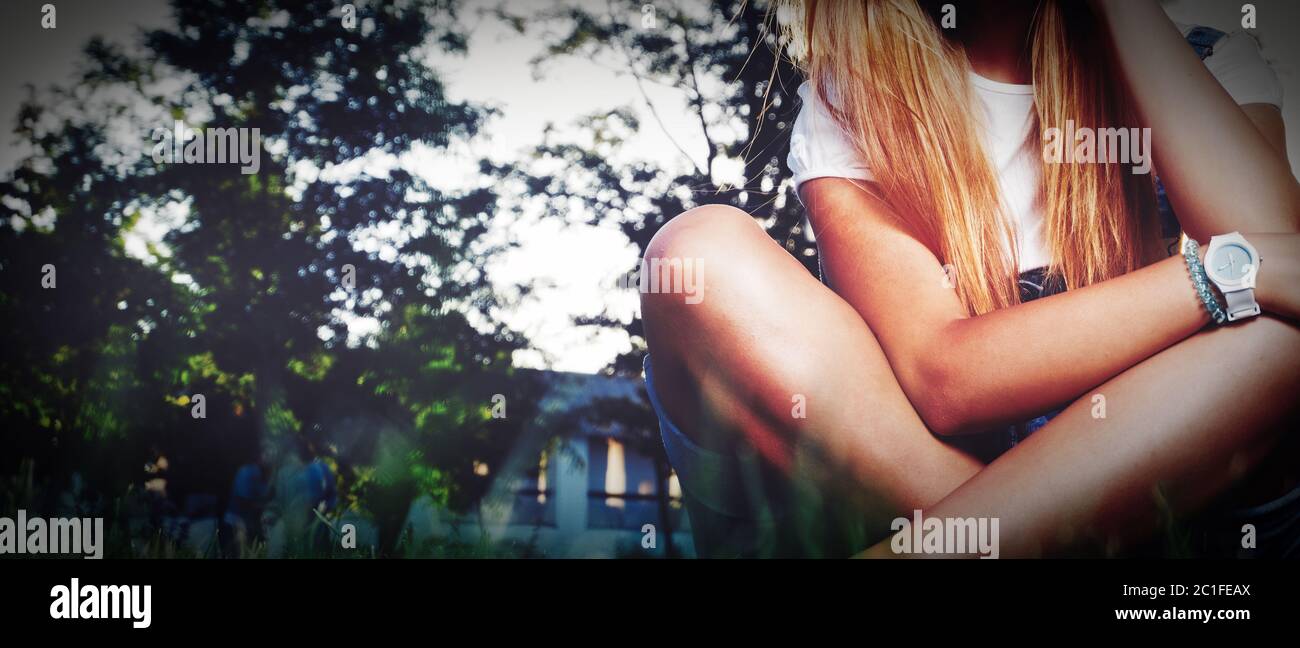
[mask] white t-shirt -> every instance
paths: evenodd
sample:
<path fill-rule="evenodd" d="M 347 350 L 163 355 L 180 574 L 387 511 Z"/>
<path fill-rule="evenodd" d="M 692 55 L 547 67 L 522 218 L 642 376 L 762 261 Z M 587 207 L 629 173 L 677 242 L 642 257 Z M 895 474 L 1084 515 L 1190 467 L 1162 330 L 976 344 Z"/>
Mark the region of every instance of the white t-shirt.
<path fill-rule="evenodd" d="M 1004 205 L 1016 228 L 1020 271 L 1046 266 L 1050 260 L 1044 237 L 1042 205 L 1040 199 L 1042 145 L 1028 137 L 1033 120 L 1033 86 L 997 82 L 971 73 L 971 79 L 979 105 L 971 108 L 984 111 L 986 127 L 982 140 L 998 177 Z M 787 161 L 797 193 L 800 184 L 813 178 L 830 177 L 871 180 L 873 175 L 835 119 L 805 81 L 798 90 L 803 106 L 792 127 L 791 146 Z M 1208 69 L 1239 105 L 1260 103 L 1282 106 L 1282 88 L 1274 72 L 1261 56 L 1257 42 L 1248 33 L 1238 31 L 1227 35 L 1214 45 L 1212 54 L 1204 60 Z M 1185 36 L 1193 26 L 1178 25 Z"/>

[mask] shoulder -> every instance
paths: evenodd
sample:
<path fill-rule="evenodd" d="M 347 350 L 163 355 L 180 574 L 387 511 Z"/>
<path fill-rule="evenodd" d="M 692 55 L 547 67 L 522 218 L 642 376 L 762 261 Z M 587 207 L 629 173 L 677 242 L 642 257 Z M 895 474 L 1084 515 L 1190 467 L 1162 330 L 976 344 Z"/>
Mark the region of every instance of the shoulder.
<path fill-rule="evenodd" d="M 825 101 L 810 81 L 803 81 L 796 92 L 800 102 L 800 109 L 793 126 L 792 140 L 801 137 L 806 140 L 813 139 L 827 143 L 848 138 L 834 116 L 834 109 L 836 98 L 833 89 L 827 89 Z"/>
<path fill-rule="evenodd" d="M 1264 56 L 1259 43 L 1253 35 L 1243 30 L 1226 32 L 1207 27 L 1179 23 L 1178 27 L 1184 36 L 1202 57 L 1207 68 L 1239 105 L 1259 103 L 1270 104 L 1281 107 L 1283 98 L 1282 86 L 1275 72 Z"/>
<path fill-rule="evenodd" d="M 786 162 L 792 173 L 796 192 L 803 182 L 819 177 L 836 177 L 865 180 L 871 180 L 870 172 L 851 139 L 834 117 L 832 107 L 835 101 L 834 89 L 828 89 L 825 102 L 810 82 L 804 81 L 796 91 L 802 105 L 791 130 L 790 150 Z"/>

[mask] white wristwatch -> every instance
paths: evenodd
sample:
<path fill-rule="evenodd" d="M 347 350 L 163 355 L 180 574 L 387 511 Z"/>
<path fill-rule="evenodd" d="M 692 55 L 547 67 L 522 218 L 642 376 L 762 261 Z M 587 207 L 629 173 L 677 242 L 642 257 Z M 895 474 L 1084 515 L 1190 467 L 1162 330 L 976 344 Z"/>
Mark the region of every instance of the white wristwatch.
<path fill-rule="evenodd" d="M 1224 297 L 1227 322 L 1260 315 L 1261 311 L 1254 294 L 1257 274 L 1262 260 L 1253 246 L 1237 232 L 1211 237 L 1204 259 L 1204 265 L 1207 276 Z"/>

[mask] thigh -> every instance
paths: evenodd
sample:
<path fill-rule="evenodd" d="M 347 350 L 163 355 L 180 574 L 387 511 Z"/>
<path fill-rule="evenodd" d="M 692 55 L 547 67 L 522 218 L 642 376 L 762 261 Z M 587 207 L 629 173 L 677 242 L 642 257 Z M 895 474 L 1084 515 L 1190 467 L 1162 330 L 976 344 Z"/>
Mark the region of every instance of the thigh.
<path fill-rule="evenodd" d="M 936 502 L 980 469 L 981 464 L 931 435 L 900 388 L 879 345 L 859 315 L 767 236 L 744 211 L 715 205 L 693 210 L 674 219 L 653 239 L 646 257 L 703 261 L 703 291 L 697 304 L 668 293 L 642 293 L 642 311 L 657 391 L 671 420 L 698 443 L 718 449 L 739 438 L 757 449 L 770 464 L 789 470 L 792 448 L 807 442 L 864 488 L 904 510 Z"/>
<path fill-rule="evenodd" d="M 1133 536 L 1151 530 L 1161 513 L 1193 510 L 1247 474 L 1292 427 L 1296 416 L 1295 394 L 1300 386 L 1300 330 L 1290 323 L 1261 316 L 1259 320 L 1199 334 L 1143 362 L 1081 397 L 1035 435 L 1002 456 L 927 513 L 939 516 L 986 516 L 999 518 L 1003 556 L 1033 555 L 1081 542 L 1099 543 L 1111 549 L 1121 546 Z"/>

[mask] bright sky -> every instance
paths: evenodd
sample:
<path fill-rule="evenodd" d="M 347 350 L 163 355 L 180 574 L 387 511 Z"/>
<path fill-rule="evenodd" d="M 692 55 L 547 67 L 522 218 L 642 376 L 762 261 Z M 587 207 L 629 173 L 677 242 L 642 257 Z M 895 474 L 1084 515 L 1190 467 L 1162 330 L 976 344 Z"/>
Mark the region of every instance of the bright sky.
<path fill-rule="evenodd" d="M 542 33 L 530 33 L 525 39 L 498 21 L 487 18 L 473 30 L 470 54 L 466 59 L 434 62 L 455 97 L 499 106 L 503 115 L 489 126 L 489 139 L 478 152 L 505 159 L 540 143 L 545 125 L 567 126 L 583 115 L 620 106 L 632 106 L 640 116 L 642 127 L 626 148 L 669 169 L 684 169 L 691 163 L 672 145 L 648 112 L 631 76 L 615 74 L 625 64 L 616 57 L 603 60 L 569 58 L 546 63 L 539 80 L 529 62 L 543 47 Z M 524 244 L 492 266 L 492 277 L 505 283 L 534 280 L 534 298 L 506 319 L 527 333 L 542 353 L 517 356 L 517 364 L 591 373 L 605 365 L 616 353 L 630 349 L 624 332 L 573 327 L 571 315 L 596 315 L 605 304 L 616 305 L 620 317 L 631 318 L 636 301 L 634 295 L 610 288 L 617 275 L 632 267 L 637 252 L 617 229 L 562 224 L 556 219 L 535 220 L 531 214 L 503 214 L 512 236 Z M 705 162 L 705 145 L 697 120 L 678 91 L 647 83 L 646 90 L 673 138 L 691 152 L 697 165 Z M 513 0 L 507 8 L 526 15 L 550 4 L 529 0 Z M 603 12 L 605 0 L 596 0 L 583 3 Z M 640 13 L 622 18 L 639 25 Z"/>
<path fill-rule="evenodd" d="M 544 47 L 540 24 L 531 24 L 524 38 L 493 17 L 477 17 L 472 8 L 490 3 L 475 1 L 463 15 L 472 28 L 468 57 L 435 56 L 428 62 L 440 72 L 452 98 L 493 105 L 502 112 L 478 139 L 449 153 L 419 149 L 399 162 L 440 188 L 452 189 L 479 181 L 471 161 L 485 155 L 505 162 L 540 143 L 544 127 L 554 123 L 560 138 L 577 118 L 601 110 L 629 105 L 641 116 L 643 131 L 635 135 L 626 150 L 667 168 L 682 169 L 689 163 L 650 116 L 632 78 L 615 72 L 623 62 L 572 58 L 547 63 L 538 77 L 529 62 Z M 616 276 L 633 265 L 637 250 L 616 230 L 538 217 L 534 211 L 523 209 L 498 214 L 494 237 L 508 237 L 523 244 L 489 265 L 489 276 L 502 287 L 526 281 L 536 289 L 528 301 L 504 316 L 508 324 L 526 333 L 538 350 L 517 355 L 517 365 L 592 373 L 629 346 L 624 332 L 574 327 L 571 317 L 596 314 L 609 303 L 625 321 L 633 316 L 636 300 L 632 293 L 611 288 Z M 18 0 L 5 3 L 0 16 L 8 26 L 0 43 L 0 77 L 6 86 L 0 96 L 0 119 L 11 120 L 26 93 L 15 91 L 28 82 L 40 87 L 70 80 L 84 43 L 94 34 L 118 44 L 131 45 L 140 28 L 156 28 L 170 24 L 170 10 L 164 0 L 99 0 L 95 2 L 57 2 L 57 29 L 38 29 L 43 1 Z M 704 141 L 695 117 L 686 109 L 682 95 L 674 90 L 650 84 L 645 87 L 671 134 L 701 165 L 705 157 Z M 144 243 L 162 236 L 168 221 L 177 222 L 177 213 L 152 220 L 131 242 L 134 253 L 144 255 Z M 373 159 L 331 172 L 344 175 L 362 170 L 376 174 L 396 163 L 392 160 Z M 0 157 L 0 172 L 8 171 L 26 150 L 6 142 Z M 551 4 L 530 0 L 510 0 L 506 8 L 528 16 Z M 368 330 L 367 322 L 349 322 L 355 334 Z M 602 12 L 607 4 L 602 0 L 585 3 Z M 640 23 L 640 13 L 622 18 Z M 34 51 L 42 52 L 35 61 L 29 54 Z"/>

